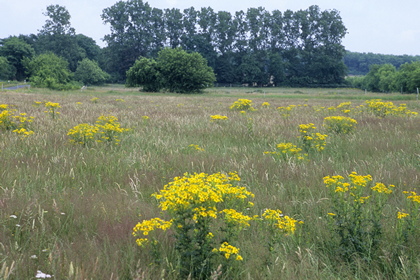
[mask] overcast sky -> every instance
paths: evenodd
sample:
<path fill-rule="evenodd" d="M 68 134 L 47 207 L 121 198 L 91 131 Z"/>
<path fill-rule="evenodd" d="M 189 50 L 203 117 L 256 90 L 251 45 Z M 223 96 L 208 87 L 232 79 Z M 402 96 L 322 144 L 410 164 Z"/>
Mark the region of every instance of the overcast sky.
<path fill-rule="evenodd" d="M 312 5 L 318 5 L 321 10 L 328 10 L 335 9 L 339 11 L 348 33 L 343 40 L 343 44 L 347 50 L 355 52 L 368 52 L 400 55 L 404 54 L 413 55 L 420 55 L 420 0 L 404 0 L 400 1 L 394 0 L 261 0 L 255 1 L 243 0 L 151 0 L 143 2 L 148 2 L 150 6 L 162 9 L 169 8 L 174 8 L 184 9 L 193 6 L 197 9 L 210 6 L 216 11 L 228 11 L 232 13 L 240 10 L 245 11 L 249 8 L 260 6 L 271 12 L 276 9 L 281 11 L 290 10 L 295 11 L 307 8 Z M 103 9 L 110 7 L 118 1 L 114 0 L 0 0 L 0 38 L 5 38 L 14 35 L 25 34 L 37 34 L 44 24 L 47 17 L 43 15 L 48 5 L 57 4 L 66 7 L 71 16 L 71 25 L 76 29 L 76 33 L 80 33 L 93 38 L 101 47 L 105 46 L 101 39 L 110 32 L 109 26 L 103 24 L 100 16 Z"/>

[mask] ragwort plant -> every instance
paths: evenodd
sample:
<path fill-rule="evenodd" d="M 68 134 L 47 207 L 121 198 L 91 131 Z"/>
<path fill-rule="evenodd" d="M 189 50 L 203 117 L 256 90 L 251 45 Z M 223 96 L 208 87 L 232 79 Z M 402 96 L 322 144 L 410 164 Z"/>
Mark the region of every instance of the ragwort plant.
<path fill-rule="evenodd" d="M 391 102 L 385 102 L 380 99 L 372 99 L 374 100 L 369 100 L 365 101 L 367 111 L 378 117 L 383 118 L 389 115 L 401 116 L 405 116 L 409 117 L 412 116 L 416 116 L 419 114 L 416 112 L 414 112 L 407 109 L 406 104 L 401 104 L 397 106 Z"/>
<path fill-rule="evenodd" d="M 408 245 L 410 248 L 409 244 L 412 239 L 418 232 L 418 223 L 420 216 L 419 208 L 420 204 L 420 196 L 417 192 L 413 191 L 402 191 L 406 196 L 406 201 L 407 205 L 406 209 L 402 210 L 397 213 L 398 225 L 397 224 L 398 230 L 398 239 L 402 245 Z"/>
<path fill-rule="evenodd" d="M 20 113 L 18 114 L 16 109 L 9 109 L 9 104 L 0 104 L 0 130 L 11 131 L 15 133 L 24 138 L 29 137 L 27 136 L 31 135 L 35 132 L 29 129 L 29 124 L 33 122 L 34 117 L 27 117 L 27 113 Z"/>
<path fill-rule="evenodd" d="M 173 233 L 175 240 L 174 246 L 178 257 L 178 271 L 181 279 L 209 279 L 213 270 L 221 263 L 224 275 L 231 273 L 237 263 L 243 260 L 240 250 L 237 246 L 239 234 L 245 229 L 251 226 L 250 221 L 259 220 L 258 216 L 251 216 L 247 214 L 254 205 L 250 200 L 255 195 L 239 184 L 240 178 L 236 173 L 225 174 L 221 173 L 209 174 L 204 173 L 194 174 L 185 173 L 183 177 L 176 177 L 161 190 L 151 195 L 159 201 L 159 208 L 168 215 L 169 219 L 155 218 L 138 223 L 133 230 L 133 234 L 137 239 L 137 244 L 143 247 L 150 246 L 153 255 L 157 256 L 161 254 L 155 253 L 157 246 L 157 239 L 149 234 L 157 228 L 166 231 L 170 229 Z M 261 218 L 269 221 L 284 234 L 294 233 L 293 220 L 283 223 L 284 217 L 277 215 L 275 221 L 266 215 Z M 161 260 L 155 260 L 158 264 Z"/>
<path fill-rule="evenodd" d="M 233 103 L 229 108 L 232 110 L 245 111 L 254 111 L 257 109 L 253 108 L 252 100 L 246 99 L 239 99 Z"/>
<path fill-rule="evenodd" d="M 274 159 L 279 160 L 288 161 L 295 160 L 302 161 L 307 159 L 308 155 L 309 154 L 302 153 L 302 149 L 296 146 L 295 144 L 287 142 L 287 143 L 283 142 L 276 145 L 276 151 L 272 151 L 272 152 L 268 151 L 264 152 L 264 154 L 268 154 L 272 156 Z"/>
<path fill-rule="evenodd" d="M 89 145 L 96 141 L 95 139 L 99 129 L 98 127 L 87 123 L 83 123 L 76 126 L 69 130 L 70 131 L 66 134 L 71 138 L 70 142 L 74 143 L 74 144 Z"/>
<path fill-rule="evenodd" d="M 332 220 L 330 224 L 330 228 L 339 238 L 338 253 L 347 261 L 352 261 L 354 257 L 360 257 L 365 260 L 370 261 L 376 257 L 377 251 L 381 243 L 382 233 L 382 225 L 383 209 L 387 201 L 395 186 L 391 185 L 387 186 L 382 183 L 377 183 L 373 184 L 371 175 L 359 175 L 355 172 L 351 172 L 346 178 L 340 175 L 331 176 L 327 176 L 323 178 L 325 186 L 329 189 L 329 197 L 331 201 L 332 211 L 328 214 Z"/>
<path fill-rule="evenodd" d="M 349 117 L 337 116 L 332 116 L 324 118 L 324 122 L 323 125 L 327 132 L 337 134 L 347 134 L 351 133 L 354 129 L 357 122 L 356 120 Z"/>
<path fill-rule="evenodd" d="M 351 112 L 351 107 L 352 103 L 350 102 L 343 102 L 341 103 L 335 108 L 345 114 L 347 114 Z"/>
<path fill-rule="evenodd" d="M 70 142 L 76 144 L 80 144 L 86 146 L 96 142 L 99 143 L 103 142 L 118 145 L 120 141 L 119 135 L 130 130 L 126 128 L 122 128 L 119 122 L 117 117 L 113 116 L 100 116 L 97 121 L 95 125 L 84 123 L 76 126 L 69 130 L 67 134 L 70 138 Z"/>
<path fill-rule="evenodd" d="M 285 238 L 294 235 L 298 225 L 303 223 L 303 221 L 299 221 L 293 218 L 283 214 L 282 210 L 274 209 L 265 209 L 263 213 L 260 218 L 263 228 L 267 230 L 268 232 L 267 248 L 269 252 L 268 258 L 266 260 L 265 265 L 269 266 L 273 264 L 272 258 L 277 255 L 281 245 Z"/>
<path fill-rule="evenodd" d="M 46 102 L 44 105 L 47 110 L 48 111 L 43 111 L 48 114 L 53 118 L 51 119 L 55 119 L 56 115 L 59 115 L 60 113 L 61 112 L 57 112 L 57 109 L 61 108 L 60 104 L 59 103 L 51 102 Z"/>
<path fill-rule="evenodd" d="M 283 118 L 288 118 L 291 114 L 291 113 L 296 106 L 297 105 L 290 105 L 286 106 L 283 106 L 277 107 L 277 110 Z"/>
<path fill-rule="evenodd" d="M 228 120 L 228 117 L 227 116 L 219 115 L 211 115 L 210 118 L 212 122 L 218 122 L 218 123 Z"/>
<path fill-rule="evenodd" d="M 301 144 L 302 149 L 306 152 L 308 153 L 315 152 L 319 152 L 325 149 L 326 144 L 326 140 L 328 136 L 329 135 L 318 133 L 320 132 L 316 132 L 316 128 L 314 124 L 312 123 L 308 123 L 310 124 L 301 124 L 298 129 L 300 134 L 298 137 Z"/>
<path fill-rule="evenodd" d="M 130 129 L 126 128 L 122 128 L 119 122 L 117 117 L 110 115 L 112 116 L 100 116 L 96 122 L 96 125 L 99 129 L 100 139 L 98 142 L 104 141 L 102 142 L 112 143 L 116 145 L 118 145 L 120 141 L 119 136 L 122 133 L 129 131 Z"/>

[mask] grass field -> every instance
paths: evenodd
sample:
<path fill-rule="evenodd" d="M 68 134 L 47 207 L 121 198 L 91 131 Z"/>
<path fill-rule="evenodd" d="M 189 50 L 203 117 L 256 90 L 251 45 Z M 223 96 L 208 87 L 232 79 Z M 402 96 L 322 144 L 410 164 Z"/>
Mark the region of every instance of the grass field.
<path fill-rule="evenodd" d="M 260 216 L 239 232 L 234 245 L 240 249 L 243 260 L 233 261 L 222 256 L 212 258 L 210 279 L 420 279 L 420 231 L 418 227 L 420 195 L 420 115 L 408 115 L 404 112 L 420 112 L 420 101 L 413 95 L 367 93 L 353 89 L 239 88 L 214 88 L 197 95 L 147 94 L 120 86 L 106 86 L 71 92 L 60 92 L 37 89 L 0 92 L 0 104 L 8 104 L 2 110 L 34 117 L 32 122 L 21 121 L 32 134 L 21 134 L 2 127 L 0 146 L 0 279 L 35 279 L 49 276 L 53 279 L 182 279 L 173 229 L 153 232 L 159 245 L 139 247 L 132 233 L 137 223 L 157 217 L 170 219 L 151 195 L 185 173 L 203 172 L 207 174 L 236 172 L 241 179 L 238 183 L 254 194 L 254 206 L 244 210 L 250 216 Z M 112 130 L 118 142 L 103 138 L 101 143 L 86 139 L 86 145 L 70 142 L 69 130 L 84 122 L 94 126 L 100 116 L 116 116 L 121 127 L 130 129 L 121 133 Z M 306 158 L 302 161 L 292 154 L 286 156 L 267 153 L 275 151 L 278 143 L 291 143 L 303 148 L 298 125 L 313 123 L 319 133 L 328 135 L 324 150 L 308 149 Z M 278 232 L 258 222 L 265 209 L 280 209 L 286 215 L 300 222 L 293 234 Z M 373 177 L 366 187 L 351 181 L 349 185 L 363 190 L 359 193 L 350 195 L 352 187 L 345 194 L 325 186 L 324 177 L 340 175 L 346 178 L 352 172 Z M 323 126 L 324 118 L 329 116 L 344 116 L 352 118 L 358 122 L 351 134 L 333 134 Z M 367 110 L 365 100 L 381 99 L 398 107 L 407 105 L 400 115 L 378 116 Z M 229 108 L 238 99 L 252 100 L 255 110 L 233 110 Z M 370 188 L 380 181 L 393 193 L 383 194 Z M 210 121 L 213 115 L 226 116 L 225 120 Z M 296 105 L 291 110 L 282 111 L 276 108 Z M 59 107 L 46 107 L 47 102 L 59 103 Z"/>

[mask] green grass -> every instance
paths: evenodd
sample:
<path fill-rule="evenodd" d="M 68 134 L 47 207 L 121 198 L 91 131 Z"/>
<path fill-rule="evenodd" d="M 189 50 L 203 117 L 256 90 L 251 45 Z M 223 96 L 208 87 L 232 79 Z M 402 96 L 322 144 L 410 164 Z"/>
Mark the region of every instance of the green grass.
<path fill-rule="evenodd" d="M 393 100 L 395 104 L 406 103 L 410 110 L 420 112 L 420 102 L 412 95 L 365 93 L 356 89 L 234 88 L 212 88 L 199 95 L 147 94 L 119 86 L 110 85 L 81 91 L 64 92 L 36 89 L 0 93 L 1 104 L 13 105 L 18 111 L 36 117 L 30 128 L 36 133 L 23 140 L 10 131 L 1 131 L 0 154 L 0 279 L 34 279 L 37 269 L 58 279 L 174 279 L 178 276 L 171 235 L 159 234 L 164 254 L 162 265 L 151 265 L 153 258 L 148 251 L 137 246 L 131 232 L 137 222 L 162 215 L 156 203 L 150 196 L 176 177 L 188 172 L 202 172 L 209 173 L 237 171 L 243 185 L 255 194 L 253 213 L 259 215 L 264 208 L 281 209 L 285 214 L 304 221 L 294 236 L 286 237 L 271 255 L 267 254 L 265 239 L 268 233 L 261 234 L 256 227 L 242 233 L 240 246 L 244 259 L 237 275 L 220 275 L 218 279 L 414 279 L 420 278 L 419 224 L 406 244 L 396 240 L 396 211 L 409 210 L 403 191 L 418 191 L 420 168 L 420 117 L 410 118 L 391 116 L 381 119 L 365 113 L 348 115 L 358 121 L 354 134 L 338 136 L 330 135 L 325 151 L 310 155 L 310 161 L 303 163 L 276 161 L 264 152 L 273 150 L 279 142 L 297 142 L 299 124 L 314 123 L 323 134 L 322 123 L 327 113 L 315 112 L 314 108 L 335 106 L 349 100 L 354 107 L 369 99 Z M 382 219 L 384 229 L 381 249 L 369 263 L 357 257 L 350 263 L 341 259 L 337 252 L 336 235 L 327 227 L 331 203 L 322 178 L 328 175 L 345 175 L 353 171 L 372 175 L 375 181 L 396 185 L 396 191 L 387 202 Z M 70 144 L 67 134 L 69 129 L 81 123 L 94 123 L 100 115 L 115 115 L 122 126 L 132 130 L 120 136 L 121 144 L 116 146 L 99 143 L 90 147 Z M 238 98 L 252 99 L 257 110 L 243 115 L 228 108 Z M 34 106 L 35 101 L 60 102 L 59 117 L 53 120 L 42 106 Z M 288 118 L 281 117 L 276 107 L 299 104 Z M 210 115 L 228 115 L 228 120 L 216 123 L 210 121 Z M 205 151 L 188 150 L 190 144 L 200 145 Z M 270 108 L 261 108 L 262 102 L 270 102 Z M 150 120 L 144 121 L 141 116 L 148 116 Z M 95 103 L 90 100 L 94 97 L 99 98 Z"/>

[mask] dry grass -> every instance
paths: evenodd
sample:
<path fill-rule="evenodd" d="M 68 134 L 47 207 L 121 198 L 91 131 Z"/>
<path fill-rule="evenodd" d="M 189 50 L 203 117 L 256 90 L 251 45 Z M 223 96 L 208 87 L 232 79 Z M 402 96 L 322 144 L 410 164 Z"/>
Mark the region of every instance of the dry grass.
<path fill-rule="evenodd" d="M 420 111 L 420 105 L 412 96 L 367 94 L 353 89 L 268 89 L 224 88 L 210 89 L 201 95 L 147 95 L 134 90 L 117 86 L 91 89 L 81 92 L 56 92 L 37 89 L 0 93 L 0 104 L 9 104 L 35 118 L 32 128 L 36 134 L 22 140 L 10 132 L 1 132 L 0 151 L 0 279 L 33 279 L 38 269 L 59 279 L 158 279 L 164 274 L 168 280 L 176 277 L 175 264 L 171 263 L 173 250 L 166 247 L 168 262 L 159 267 L 150 266 L 151 257 L 135 245 L 130 229 L 140 220 L 159 216 L 159 211 L 149 194 L 159 190 L 174 177 L 187 172 L 203 172 L 207 173 L 237 171 L 243 182 L 255 195 L 255 209 L 279 208 L 289 215 L 305 221 L 298 238 L 288 238 L 273 256 L 273 262 L 269 265 L 264 264 L 264 244 L 260 244 L 257 232 L 244 232 L 242 249 L 247 256 L 242 275 L 237 275 L 236 279 L 333 279 L 342 278 L 399 279 L 420 277 L 419 260 L 414 253 L 420 253 L 418 245 L 410 255 L 401 255 L 400 265 L 385 262 L 386 256 L 392 252 L 392 239 L 385 240 L 381 260 L 370 266 L 360 264 L 355 268 L 339 262 L 328 242 L 332 235 L 326 229 L 326 214 L 329 204 L 322 178 L 327 175 L 344 174 L 355 171 L 361 174 L 370 174 L 378 181 L 396 185 L 399 190 L 414 190 L 420 186 L 420 118 L 389 117 L 381 119 L 365 114 L 352 116 L 359 122 L 355 134 L 330 137 L 325 151 L 312 157 L 308 163 L 300 164 L 292 162 L 275 161 L 263 152 L 272 150 L 279 142 L 297 142 L 297 125 L 310 122 L 321 128 L 325 114 L 315 112 L 312 107 L 335 106 L 350 99 L 357 106 L 368 98 L 386 98 L 398 103 L 406 102 L 411 110 Z M 120 146 L 95 145 L 91 147 L 72 145 L 66 135 L 69 129 L 80 123 L 94 123 L 100 115 L 115 115 L 123 126 L 132 130 L 121 137 Z M 253 99 L 256 111 L 242 115 L 229 109 L 230 105 L 239 98 Z M 43 106 L 34 106 L 34 101 L 60 102 L 60 117 L 54 120 L 45 113 Z M 298 107 L 289 118 L 282 118 L 275 108 L 291 104 L 308 106 Z M 404 196 L 400 194 L 389 201 L 389 213 L 404 205 Z M 216 114 L 229 116 L 225 123 L 210 123 L 210 116 Z M 195 151 L 187 148 L 191 144 L 199 145 L 204 151 Z M 270 102 L 270 108 L 260 108 L 262 102 Z M 144 121 L 141 116 L 148 116 L 150 120 Z M 94 97 L 98 97 L 97 103 L 90 101 Z"/>

